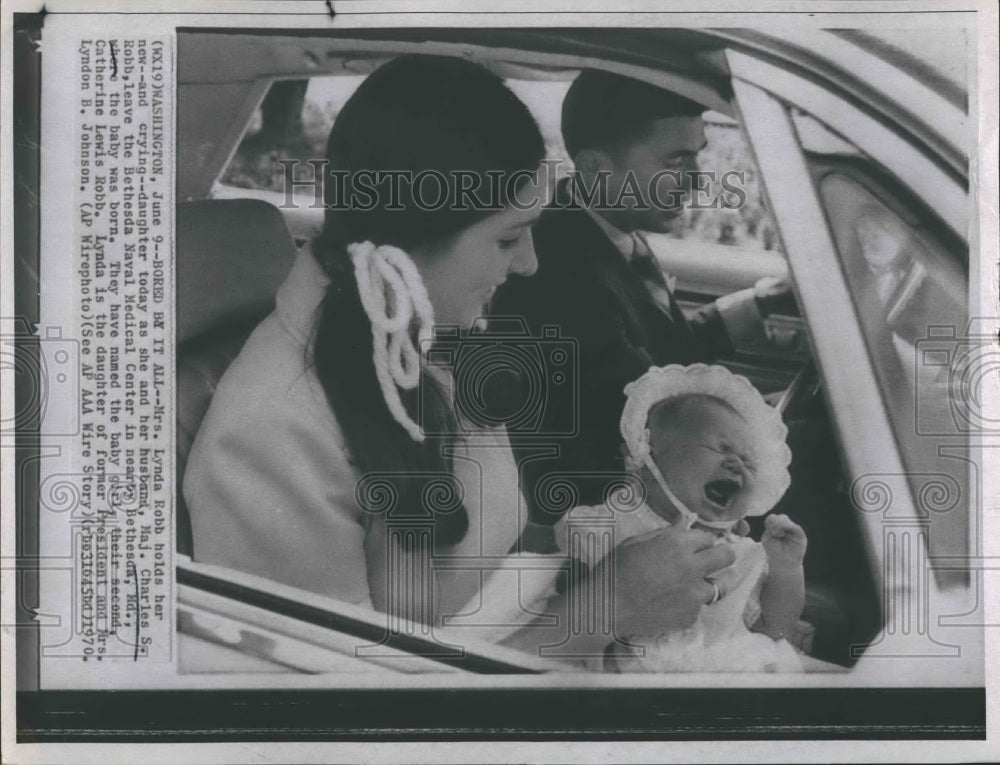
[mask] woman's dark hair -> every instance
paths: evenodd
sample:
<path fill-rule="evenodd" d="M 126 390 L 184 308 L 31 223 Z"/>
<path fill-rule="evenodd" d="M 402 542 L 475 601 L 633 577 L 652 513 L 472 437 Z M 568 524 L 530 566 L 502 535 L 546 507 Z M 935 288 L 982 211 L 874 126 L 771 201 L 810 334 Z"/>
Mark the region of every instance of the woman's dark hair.
<path fill-rule="evenodd" d="M 428 499 L 434 492 L 428 481 L 440 487 L 441 477 L 452 474 L 448 448 L 456 439 L 457 425 L 451 404 L 429 378 L 414 391 L 399 391 L 406 410 L 428 435 L 424 443 L 415 442 L 388 411 L 373 364 L 371 324 L 363 308 L 346 246 L 356 241 L 389 244 L 407 250 L 450 239 L 475 222 L 497 211 L 507 198 L 487 199 L 488 206 L 450 204 L 460 197 L 456 186 L 478 178 L 480 190 L 499 189 L 516 193 L 545 156 L 544 142 L 532 115 L 497 76 L 481 66 L 460 59 L 426 56 L 403 56 L 386 63 L 364 80 L 338 114 L 326 145 L 329 168 L 325 189 L 326 212 L 323 230 L 313 243 L 313 253 L 331 279 L 316 325 L 313 359 L 319 379 L 343 432 L 348 449 L 361 475 L 379 474 L 395 496 L 391 517 L 430 517 L 434 524 L 436 545 L 450 545 L 462 539 L 468 527 L 468 515 L 460 499 L 462 487 L 454 487 L 458 501 L 445 508 L 428 507 Z M 433 170 L 449 202 L 437 210 L 421 206 L 406 177 Z M 373 174 L 403 173 L 403 181 L 373 182 Z"/>

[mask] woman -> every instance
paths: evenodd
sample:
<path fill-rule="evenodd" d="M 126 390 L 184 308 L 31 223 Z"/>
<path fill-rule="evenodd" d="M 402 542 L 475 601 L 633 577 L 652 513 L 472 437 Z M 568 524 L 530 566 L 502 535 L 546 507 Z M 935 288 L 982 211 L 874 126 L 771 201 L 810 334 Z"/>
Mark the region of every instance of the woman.
<path fill-rule="evenodd" d="M 431 555 L 457 558 L 502 557 L 513 547 L 525 524 L 514 461 L 503 429 L 474 427 L 456 417 L 449 377 L 426 365 L 424 356 L 433 323 L 470 328 L 497 287 L 512 273 L 528 276 L 537 268 L 530 230 L 547 199 L 534 174 L 544 156 L 544 142 L 528 110 L 492 72 L 460 59 L 408 56 L 388 62 L 367 78 L 341 110 L 329 137 L 325 226 L 310 250 L 303 250 L 278 294 L 275 312 L 258 327 L 222 380 L 192 450 L 183 486 L 192 516 L 195 558 L 426 623 L 440 623 L 442 616 L 475 611 L 485 582 L 478 570 L 429 571 Z M 673 615 L 704 596 L 707 584 L 689 571 L 654 583 L 623 554 L 619 581 L 631 586 L 616 606 L 621 618 L 659 619 L 646 611 Z M 686 553 L 666 545 L 665 560 L 687 560 Z M 473 199 L 461 193 L 472 186 L 479 192 Z"/>

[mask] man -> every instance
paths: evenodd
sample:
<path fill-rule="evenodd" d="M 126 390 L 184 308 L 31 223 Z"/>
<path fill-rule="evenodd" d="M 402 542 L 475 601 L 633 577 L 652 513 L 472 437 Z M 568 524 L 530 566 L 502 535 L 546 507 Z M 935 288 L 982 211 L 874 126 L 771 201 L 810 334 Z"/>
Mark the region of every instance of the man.
<path fill-rule="evenodd" d="M 605 72 L 586 70 L 572 83 L 562 107 L 562 130 L 567 151 L 574 161 L 578 175 L 559 184 L 553 206 L 544 212 L 533 233 L 540 268 L 532 278 L 513 277 L 498 291 L 491 308 L 495 316 L 521 316 L 535 334 L 545 326 L 558 326 L 562 336 L 579 342 L 579 397 L 574 423 L 568 420 L 565 408 L 541 400 L 546 413 L 540 425 L 542 432 L 568 434 L 559 437 L 512 440 L 523 462 L 523 488 L 536 523 L 553 523 L 559 515 L 546 511 L 545 488 L 539 483 L 547 476 L 565 475 L 578 494 L 578 505 L 602 502 L 610 473 L 621 473 L 618 424 L 624 402 L 623 387 L 655 364 L 709 362 L 732 351 L 734 342 L 762 333 L 761 319 L 774 299 L 788 292 L 785 286 L 773 280 L 716 301 L 689 321 L 680 310 L 666 277 L 653 258 L 642 232 L 669 233 L 691 192 L 691 172 L 697 169 L 696 155 L 705 147 L 704 106 L 649 84 Z M 539 459 L 537 447 L 543 442 L 559 445 L 559 456 Z"/>

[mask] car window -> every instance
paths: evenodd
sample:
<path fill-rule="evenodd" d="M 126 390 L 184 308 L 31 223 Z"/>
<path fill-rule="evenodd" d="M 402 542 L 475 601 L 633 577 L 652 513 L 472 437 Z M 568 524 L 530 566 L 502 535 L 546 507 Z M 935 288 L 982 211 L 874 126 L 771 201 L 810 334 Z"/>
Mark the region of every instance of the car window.
<path fill-rule="evenodd" d="M 928 475 L 939 475 L 950 496 L 967 497 L 967 466 L 959 459 L 942 459 L 939 449 L 943 438 L 962 433 L 954 418 L 957 402 L 953 384 L 963 353 L 929 354 L 926 347 L 950 340 L 957 345 L 968 328 L 968 259 L 964 243 L 956 240 L 930 210 L 906 192 L 875 161 L 807 115 L 799 115 L 794 119 L 831 231 L 902 458 L 921 512 L 946 512 L 957 506 L 950 501 L 939 507 L 924 491 Z M 965 550 L 967 525 L 963 523 L 938 523 L 929 541 L 935 554 L 954 554 Z"/>
<path fill-rule="evenodd" d="M 845 271 L 858 304 L 862 321 L 874 348 L 882 339 L 895 350 L 902 364 L 911 365 L 915 358 L 912 350 L 931 325 L 951 324 L 961 329 L 967 324 L 967 276 L 951 258 L 917 226 L 907 222 L 858 181 L 844 173 L 834 171 L 825 175 L 820 183 L 821 198 L 829 211 L 836 243 L 843 257 Z"/>
<path fill-rule="evenodd" d="M 237 189 L 285 195 L 285 168 L 281 160 L 301 160 L 324 157 L 327 136 L 340 110 L 365 76 L 340 74 L 274 82 L 254 113 L 237 148 L 216 183 L 216 196 L 241 196 Z M 698 155 L 699 168 L 707 172 L 703 206 L 686 208 L 672 235 L 676 239 L 765 251 L 778 251 L 780 246 L 749 149 L 736 121 L 712 110 L 705 114 L 707 147 Z M 557 180 L 574 169 L 561 137 L 561 106 L 575 72 L 562 72 L 559 79 L 505 79 L 506 83 L 531 111 L 543 134 L 549 159 L 557 160 Z M 314 167 L 303 161 L 290 165 L 294 181 L 312 181 Z M 726 190 L 724 186 L 738 187 L 742 196 Z M 312 216 L 321 218 L 318 208 Z M 312 204 L 312 197 L 301 206 Z"/>
<path fill-rule="evenodd" d="M 707 174 L 708 192 L 694 204 L 687 206 L 680 220 L 674 224 L 672 235 L 680 239 L 766 251 L 781 251 L 774 223 L 767 204 L 751 152 L 737 121 L 717 112 L 709 111 L 704 114 L 707 145 L 697 158 L 699 170 Z M 729 190 L 737 187 L 743 195 Z"/>
<path fill-rule="evenodd" d="M 301 80 L 284 80 L 273 83 L 253 116 L 235 153 L 219 178 L 221 184 L 240 188 L 284 192 L 285 170 L 277 159 L 302 159 L 324 157 L 327 136 L 340 110 L 364 79 L 364 75 L 330 75 Z M 506 83 L 530 110 L 538 123 L 546 144 L 548 158 L 560 160 L 559 170 L 564 174 L 572 168 L 560 135 L 560 107 L 571 80 L 543 81 L 507 79 Z M 312 171 L 308 165 L 295 166 L 295 180 L 310 180 Z"/>
<path fill-rule="evenodd" d="M 285 168 L 276 160 L 320 158 L 325 155 L 326 138 L 339 110 L 364 79 L 364 75 L 334 75 L 295 80 L 283 80 L 274 82 L 254 113 L 236 150 L 219 179 L 221 184 L 240 188 L 284 192 Z M 313 170 L 308 164 L 294 165 L 295 180 L 309 180 Z"/>

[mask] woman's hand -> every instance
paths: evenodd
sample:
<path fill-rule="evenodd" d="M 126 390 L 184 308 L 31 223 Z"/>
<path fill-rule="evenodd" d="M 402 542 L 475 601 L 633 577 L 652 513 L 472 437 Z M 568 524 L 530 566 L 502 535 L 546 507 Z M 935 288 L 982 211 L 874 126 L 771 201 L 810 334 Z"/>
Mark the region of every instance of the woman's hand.
<path fill-rule="evenodd" d="M 736 556 L 730 545 L 715 545 L 716 535 L 703 531 L 668 527 L 629 539 L 617 546 L 591 570 L 586 578 L 549 600 L 546 610 L 559 616 L 556 625 L 535 624 L 519 631 L 503 642 L 507 645 L 534 653 L 544 647 L 563 660 L 582 659 L 608 659 L 608 650 L 615 640 L 641 634 L 656 634 L 688 628 L 696 621 L 702 605 L 712 601 L 716 591 L 706 578 L 732 565 Z M 608 633 L 608 614 L 614 615 L 613 634 Z M 723 598 L 727 588 L 724 582 L 719 584 Z"/>
<path fill-rule="evenodd" d="M 731 565 L 735 559 L 735 554 L 729 545 L 715 545 L 716 535 L 700 530 L 684 530 L 678 527 L 670 527 L 627 540 L 615 548 L 613 555 L 601 561 L 589 575 L 593 583 L 604 581 L 604 577 L 613 577 L 614 587 L 598 590 L 613 593 L 616 633 L 620 636 L 640 634 L 656 634 L 690 627 L 696 620 L 702 605 L 712 601 L 717 591 L 706 578 Z"/>

